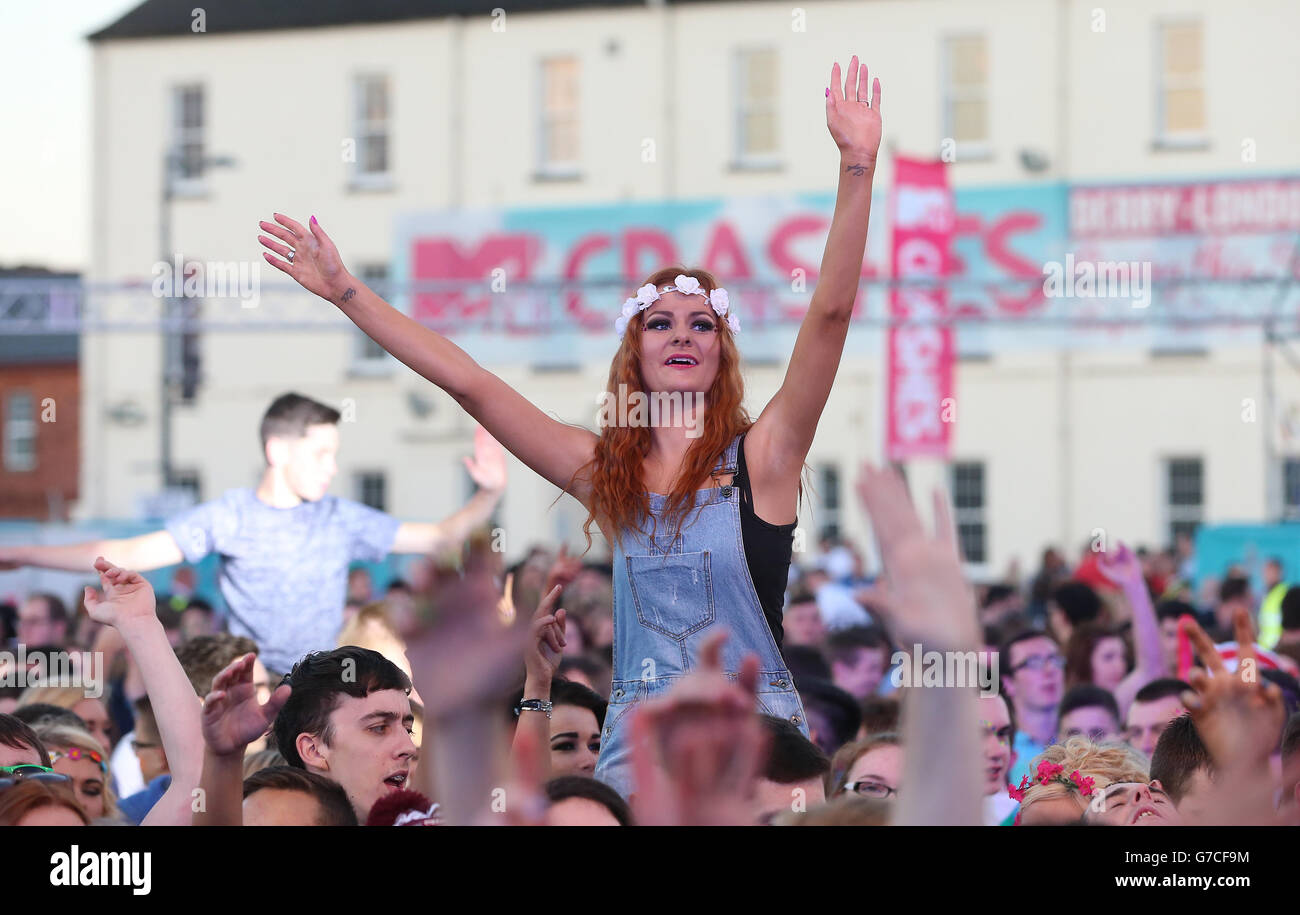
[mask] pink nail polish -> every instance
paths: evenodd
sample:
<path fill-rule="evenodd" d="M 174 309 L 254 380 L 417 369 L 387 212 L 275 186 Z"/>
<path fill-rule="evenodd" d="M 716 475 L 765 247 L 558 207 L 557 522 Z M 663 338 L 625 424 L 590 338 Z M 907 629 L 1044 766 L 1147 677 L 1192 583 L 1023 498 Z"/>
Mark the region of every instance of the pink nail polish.
<path fill-rule="evenodd" d="M 828 97 L 829 97 L 829 90 L 828 86 L 825 90 L 825 96 Z"/>
<path fill-rule="evenodd" d="M 311 221 L 312 225 L 317 223 L 316 217 L 312 214 Z"/>

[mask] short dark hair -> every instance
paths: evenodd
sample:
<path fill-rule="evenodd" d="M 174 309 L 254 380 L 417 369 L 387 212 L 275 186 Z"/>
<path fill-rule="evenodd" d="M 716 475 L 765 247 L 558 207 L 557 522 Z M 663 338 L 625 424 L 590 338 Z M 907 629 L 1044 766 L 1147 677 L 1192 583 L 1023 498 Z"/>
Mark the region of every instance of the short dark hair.
<path fill-rule="evenodd" d="M 39 599 L 45 602 L 51 623 L 69 623 L 69 614 L 65 602 L 55 594 L 47 592 L 33 592 L 28 595 L 28 599 Z"/>
<path fill-rule="evenodd" d="M 782 652 L 787 668 L 798 686 L 808 679 L 819 679 L 832 680 L 832 674 L 829 664 L 822 652 L 813 646 L 797 645 L 788 645 L 783 647 Z"/>
<path fill-rule="evenodd" d="M 27 723 L 15 715 L 0 714 L 0 744 L 16 749 L 32 748 L 40 759 L 39 764 L 48 768 L 51 764 L 48 751 L 39 737 Z"/>
<path fill-rule="evenodd" d="M 1185 796 L 1193 776 L 1198 769 L 1203 769 L 1212 777 L 1216 772 L 1210 752 L 1200 737 L 1190 716 L 1185 714 L 1172 719 L 1162 732 L 1152 753 L 1150 764 L 1150 776 L 1152 780 L 1159 780 L 1172 800 L 1177 804 Z"/>
<path fill-rule="evenodd" d="M 985 609 L 993 604 L 1002 601 L 1016 594 L 1016 589 L 1009 585 L 1001 583 L 995 583 L 988 586 L 981 602 L 981 609 Z"/>
<path fill-rule="evenodd" d="M 760 721 L 769 738 L 767 754 L 761 774 L 763 778 L 781 784 L 790 784 L 823 777 L 830 769 L 830 760 L 818 747 L 802 734 L 796 726 L 786 719 L 768 715 L 760 715 Z"/>
<path fill-rule="evenodd" d="M 1072 626 L 1094 621 L 1100 617 L 1102 608 L 1101 600 L 1093 589 L 1085 583 L 1076 581 L 1067 581 L 1058 586 L 1052 593 L 1052 601 L 1064 614 Z"/>
<path fill-rule="evenodd" d="M 1288 589 L 1281 602 L 1281 624 L 1283 629 L 1292 631 L 1300 630 L 1300 586 L 1293 586 Z"/>
<path fill-rule="evenodd" d="M 264 452 L 270 437 L 300 438 L 304 436 L 308 427 L 313 425 L 338 424 L 342 414 L 333 408 L 307 397 L 292 392 L 283 394 L 275 399 L 264 414 L 260 427 L 261 444 Z"/>
<path fill-rule="evenodd" d="M 1248 597 L 1250 588 L 1248 579 L 1243 576 L 1230 575 L 1221 582 L 1219 589 L 1219 603 L 1228 602 L 1226 601 L 1244 599 Z"/>
<path fill-rule="evenodd" d="M 198 697 L 203 698 L 211 691 L 213 679 L 226 667 L 237 659 L 249 653 L 258 653 L 258 647 L 251 639 L 229 633 L 220 633 L 194 637 L 177 648 L 176 655 Z"/>
<path fill-rule="evenodd" d="M 571 655 L 562 657 L 556 671 L 557 675 L 564 676 L 568 670 L 576 670 L 585 675 L 594 684 L 599 684 L 608 679 L 611 673 L 607 665 L 588 655 Z"/>
<path fill-rule="evenodd" d="M 133 704 L 135 721 L 134 726 L 134 731 L 137 736 L 162 739 L 156 716 L 152 708 L 150 697 L 146 695 L 135 700 Z"/>
<path fill-rule="evenodd" d="M 854 739 L 861 725 L 861 712 L 855 698 L 829 680 L 817 678 L 808 678 L 797 684 L 800 697 L 806 708 L 810 707 L 824 715 L 832 732 L 830 742 L 823 745 L 836 748 Z"/>
<path fill-rule="evenodd" d="M 1176 678 L 1159 678 L 1148 683 L 1135 694 L 1133 701 L 1147 703 L 1161 700 L 1173 696 L 1181 697 L 1183 692 L 1193 690 L 1189 684 Z"/>
<path fill-rule="evenodd" d="M 55 724 L 73 726 L 83 730 L 87 730 L 87 723 L 74 712 L 68 709 L 48 703 L 32 703 L 15 709 L 11 716 L 28 725 Z"/>
<path fill-rule="evenodd" d="M 900 705 L 898 698 L 891 696 L 868 696 L 859 702 L 862 718 L 861 727 L 869 735 L 899 731 Z"/>
<path fill-rule="evenodd" d="M 854 626 L 835 631 L 827 638 L 825 654 L 830 663 L 852 664 L 858 652 L 865 650 L 883 650 L 888 656 L 891 644 L 883 629 L 876 626 Z"/>
<path fill-rule="evenodd" d="M 265 789 L 296 791 L 311 795 L 317 802 L 320 809 L 319 826 L 358 826 L 358 819 L 344 789 L 337 783 L 319 774 L 291 766 L 285 765 L 261 769 L 244 779 L 242 797 L 246 799 L 258 790 Z"/>
<path fill-rule="evenodd" d="M 1190 604 L 1184 601 L 1173 599 L 1159 601 L 1155 607 L 1157 620 L 1162 622 L 1167 619 L 1178 619 L 1185 615 L 1196 619 L 1198 615 L 1196 609 Z"/>
<path fill-rule="evenodd" d="M 1048 631 L 1029 628 L 1020 628 L 1005 637 L 999 648 L 999 660 L 1004 663 L 999 667 L 1005 677 L 1014 674 L 1010 667 L 1011 657 L 1011 649 L 1015 644 L 1037 638 L 1047 639 L 1059 648 L 1056 638 Z"/>
<path fill-rule="evenodd" d="M 593 778 L 575 775 L 566 775 L 551 779 L 545 785 L 543 789 L 551 805 L 570 798 L 580 798 L 593 801 L 606 807 L 622 827 L 635 825 L 630 808 L 625 800 L 611 787 Z"/>
<path fill-rule="evenodd" d="M 1110 691 L 1092 684 L 1079 684 L 1066 691 L 1058 707 L 1058 721 L 1067 714 L 1081 708 L 1098 707 L 1108 712 L 1119 726 L 1123 726 L 1123 718 L 1120 714 L 1116 700 Z"/>
<path fill-rule="evenodd" d="M 305 768 L 296 746 L 296 737 L 303 733 L 318 735 L 328 747 L 334 737 L 329 715 L 337 708 L 342 695 L 363 698 L 376 691 L 395 689 L 409 695 L 412 685 L 404 672 L 379 652 L 355 646 L 346 646 L 332 650 L 310 653 L 296 663 L 283 681 L 292 687 L 291 695 L 277 715 L 272 729 L 277 747 L 291 766 Z M 349 676 L 344 678 L 345 666 L 350 667 Z"/>

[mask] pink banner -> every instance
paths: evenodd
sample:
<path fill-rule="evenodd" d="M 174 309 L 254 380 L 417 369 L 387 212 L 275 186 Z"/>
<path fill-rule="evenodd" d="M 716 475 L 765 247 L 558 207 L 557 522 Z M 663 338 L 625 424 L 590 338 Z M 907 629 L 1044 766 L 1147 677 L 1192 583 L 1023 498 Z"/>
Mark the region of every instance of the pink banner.
<path fill-rule="evenodd" d="M 952 400 L 954 348 L 952 327 L 938 326 L 948 307 L 946 291 L 939 285 L 900 285 L 890 296 L 890 315 L 897 322 L 918 322 L 891 328 L 887 334 L 887 405 L 886 456 L 891 462 L 916 457 L 948 458 L 955 405 Z M 952 261 L 950 247 L 955 225 L 954 201 L 943 162 L 900 158 L 896 159 L 892 213 L 893 235 L 891 259 L 893 276 L 905 284 L 910 280 L 938 279 L 951 272 Z"/>

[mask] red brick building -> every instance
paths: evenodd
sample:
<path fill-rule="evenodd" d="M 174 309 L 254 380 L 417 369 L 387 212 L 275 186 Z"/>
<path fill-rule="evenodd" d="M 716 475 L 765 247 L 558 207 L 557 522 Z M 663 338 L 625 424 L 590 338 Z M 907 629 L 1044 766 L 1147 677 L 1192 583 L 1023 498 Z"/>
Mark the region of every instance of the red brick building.
<path fill-rule="evenodd" d="M 78 336 L 74 333 L 6 333 L 0 337 L 0 518 L 45 521 L 67 520 L 73 503 L 78 497 L 79 463 L 80 386 Z M 69 279 L 69 275 L 27 270 L 0 270 L 0 307 L 8 326 L 48 327 L 49 296 L 38 285 L 26 285 L 23 280 Z"/>

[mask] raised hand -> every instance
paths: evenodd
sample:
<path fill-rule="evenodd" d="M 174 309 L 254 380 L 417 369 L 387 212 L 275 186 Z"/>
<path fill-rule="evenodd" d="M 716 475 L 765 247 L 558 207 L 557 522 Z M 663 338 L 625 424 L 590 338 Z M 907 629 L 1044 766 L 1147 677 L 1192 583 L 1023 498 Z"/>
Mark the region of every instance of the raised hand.
<path fill-rule="evenodd" d="M 1145 587 L 1140 562 L 1135 554 L 1122 542 L 1118 542 L 1115 549 L 1098 553 L 1097 560 L 1097 567 L 1111 582 L 1122 588 L 1137 586 Z"/>
<path fill-rule="evenodd" d="M 84 602 L 88 615 L 97 622 L 111 626 L 117 627 L 141 620 L 156 619 L 156 600 L 152 586 L 139 573 L 126 570 L 112 564 L 101 556 L 94 561 L 94 567 L 99 573 L 102 592 L 89 587 L 84 588 Z"/>
<path fill-rule="evenodd" d="M 1184 616 L 1178 624 L 1186 633 L 1205 669 L 1194 669 L 1186 679 L 1196 692 L 1183 694 L 1183 701 L 1212 757 L 1220 768 L 1265 767 L 1281 733 L 1285 717 L 1282 695 L 1278 687 L 1260 676 L 1250 614 L 1240 607 L 1233 618 L 1237 650 L 1238 665 L 1236 671 L 1228 671 L 1209 636 L 1193 618 Z"/>
<path fill-rule="evenodd" d="M 888 598 L 875 608 L 885 615 L 887 628 L 900 642 L 966 649 L 977 647 L 980 643 L 974 594 L 963 576 L 955 534 L 946 500 L 938 490 L 934 495 L 936 535 L 926 535 L 902 478 L 892 469 L 881 470 L 865 463 L 857 484 L 858 496 L 871 519 L 884 568 Z"/>
<path fill-rule="evenodd" d="M 290 276 L 307 290 L 336 304 L 340 304 L 347 292 L 356 282 L 343 265 L 337 248 L 312 215 L 309 229 L 283 214 L 275 213 L 275 222 L 261 221 L 258 225 L 275 239 L 259 234 L 258 241 L 275 254 L 263 252 L 263 256 L 268 263 Z"/>
<path fill-rule="evenodd" d="M 287 684 L 280 685 L 270 696 L 264 705 L 258 703 L 253 678 L 255 654 L 249 653 L 231 663 L 214 678 L 211 691 L 205 699 L 202 714 L 202 727 L 205 743 L 214 754 L 225 756 L 242 755 L 246 746 L 259 738 L 270 728 L 276 716 L 291 694 L 291 687 Z"/>
<path fill-rule="evenodd" d="M 766 740 L 756 713 L 758 658 L 747 654 L 735 681 L 724 676 L 720 653 L 728 635 L 718 631 L 701 646 L 698 665 L 662 699 L 649 701 L 631 713 L 632 761 L 637 787 L 633 803 L 638 823 L 646 825 L 751 825 L 754 820 L 753 800 L 755 781 L 766 752 Z"/>
<path fill-rule="evenodd" d="M 505 488 L 507 480 L 507 472 L 504 448 L 481 426 L 476 426 L 474 437 L 475 451 L 474 456 L 464 458 L 465 465 L 471 477 L 479 487 L 486 490 L 499 491 Z"/>
<path fill-rule="evenodd" d="M 530 637 L 525 655 L 526 675 L 529 682 L 536 684 L 548 684 L 553 680 L 565 648 L 566 611 L 562 609 L 555 610 L 562 588 L 557 584 L 541 600 L 531 622 Z"/>
<path fill-rule="evenodd" d="M 868 85 L 868 67 L 860 65 L 856 55 L 851 58 L 846 77 L 842 83 L 838 61 L 832 66 L 830 89 L 826 96 L 826 110 L 827 126 L 841 153 L 861 158 L 863 166 L 874 166 L 882 135 L 882 124 L 880 114 L 881 89 L 878 78 Z"/>
<path fill-rule="evenodd" d="M 543 593 L 549 593 L 553 587 L 558 586 L 565 588 L 574 581 L 583 568 L 582 562 L 578 557 L 570 556 L 567 550 L 567 545 L 564 545 L 548 571 L 543 589 Z"/>

